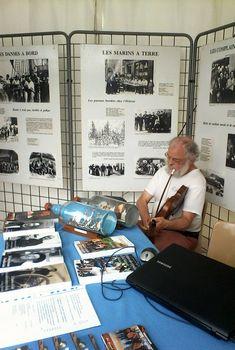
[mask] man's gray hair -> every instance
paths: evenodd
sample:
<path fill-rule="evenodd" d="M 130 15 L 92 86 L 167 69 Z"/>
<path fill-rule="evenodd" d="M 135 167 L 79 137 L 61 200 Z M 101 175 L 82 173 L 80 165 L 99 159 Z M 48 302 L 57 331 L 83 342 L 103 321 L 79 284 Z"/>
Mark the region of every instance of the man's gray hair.
<path fill-rule="evenodd" d="M 196 144 L 190 136 L 180 136 L 174 138 L 169 142 L 169 146 L 173 146 L 175 144 L 181 144 L 183 145 L 187 156 L 189 160 L 193 161 L 193 162 L 197 160 L 199 156 L 200 153 L 198 145 Z"/>

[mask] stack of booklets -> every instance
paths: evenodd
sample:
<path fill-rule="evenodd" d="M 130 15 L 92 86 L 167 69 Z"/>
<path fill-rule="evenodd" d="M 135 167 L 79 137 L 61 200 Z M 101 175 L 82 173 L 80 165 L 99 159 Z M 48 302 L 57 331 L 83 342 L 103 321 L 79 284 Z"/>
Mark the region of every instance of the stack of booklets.
<path fill-rule="evenodd" d="M 28 217 L 28 212 L 8 213 L 6 220 L 4 221 L 3 232 L 4 250 L 0 266 L 0 292 L 6 292 L 20 290 L 33 287 L 56 288 L 60 285 L 64 287 L 71 286 L 71 280 L 62 255 L 61 247 L 62 245 L 59 233 L 55 229 L 55 219 L 46 214 L 45 211 L 40 211 L 36 212 L 30 212 L 30 217 Z"/>
<path fill-rule="evenodd" d="M 85 284 L 98 283 L 116 280 L 126 279 L 127 276 L 137 268 L 139 264 L 133 253 L 135 253 L 135 248 L 133 243 L 124 236 L 120 235 L 121 236 L 105 237 L 83 241 L 75 241 L 74 244 L 81 258 L 74 260 L 74 266 L 80 284 Z"/>

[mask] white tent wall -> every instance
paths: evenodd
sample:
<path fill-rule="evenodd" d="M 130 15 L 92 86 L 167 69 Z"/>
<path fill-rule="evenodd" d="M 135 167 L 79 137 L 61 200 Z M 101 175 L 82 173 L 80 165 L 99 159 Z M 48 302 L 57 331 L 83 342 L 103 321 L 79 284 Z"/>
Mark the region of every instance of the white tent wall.
<path fill-rule="evenodd" d="M 233 22 L 235 17 L 235 5 L 234 0 L 127 0 L 19 0 L 0 0 L 0 34 L 51 31 L 63 31 L 68 34 L 75 30 L 104 30 L 164 32 L 183 32 L 189 34 L 194 38 L 198 33 L 228 23 Z"/>

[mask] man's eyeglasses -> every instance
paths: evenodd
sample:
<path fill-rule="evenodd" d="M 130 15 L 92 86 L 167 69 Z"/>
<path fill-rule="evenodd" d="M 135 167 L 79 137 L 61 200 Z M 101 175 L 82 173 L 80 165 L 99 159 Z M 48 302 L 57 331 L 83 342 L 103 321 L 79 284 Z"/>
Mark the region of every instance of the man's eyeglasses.
<path fill-rule="evenodd" d="M 172 162 L 177 164 L 181 164 L 185 162 L 185 158 L 183 159 L 176 158 L 172 157 L 171 158 L 167 152 L 166 151 L 165 156 L 167 159 L 167 160 L 171 160 Z"/>

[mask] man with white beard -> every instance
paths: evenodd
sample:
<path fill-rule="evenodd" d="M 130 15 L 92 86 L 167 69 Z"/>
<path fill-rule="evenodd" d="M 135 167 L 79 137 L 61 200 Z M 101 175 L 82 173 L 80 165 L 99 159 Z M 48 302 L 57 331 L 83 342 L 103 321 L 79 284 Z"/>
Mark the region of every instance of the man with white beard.
<path fill-rule="evenodd" d="M 141 217 L 141 223 L 140 227 L 144 228 L 147 233 L 151 233 L 150 239 L 160 251 L 173 243 L 175 243 L 191 250 L 196 249 L 198 237 L 201 227 L 202 213 L 205 200 L 206 184 L 205 178 L 195 164 L 199 154 L 199 150 L 197 144 L 188 136 L 175 137 L 170 141 L 168 150 L 166 153 L 166 165 L 158 170 L 148 184 L 136 203 Z M 186 194 L 179 208 L 172 212 L 168 205 L 177 206 L 178 192 L 182 185 L 186 187 Z M 155 201 L 152 213 L 150 217 L 148 205 L 152 198 Z M 171 200 L 177 200 L 172 205 Z M 172 198 L 176 194 L 176 199 Z M 161 215 L 155 213 L 163 213 Z"/>

